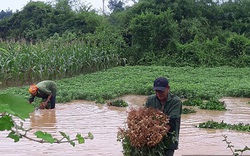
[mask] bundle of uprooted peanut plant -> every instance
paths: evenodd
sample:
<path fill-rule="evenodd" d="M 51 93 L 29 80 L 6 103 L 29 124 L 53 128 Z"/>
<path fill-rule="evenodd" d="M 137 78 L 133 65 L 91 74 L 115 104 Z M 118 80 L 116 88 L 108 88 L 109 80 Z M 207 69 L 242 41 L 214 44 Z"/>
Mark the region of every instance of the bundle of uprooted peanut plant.
<path fill-rule="evenodd" d="M 169 122 L 169 117 L 162 112 L 158 110 L 151 108 L 147 108 L 142 107 L 138 108 L 132 108 L 128 113 L 128 115 L 125 128 L 119 128 L 118 136 L 118 141 L 121 141 L 123 145 L 123 151 L 124 155 L 144 155 L 144 152 L 146 155 L 150 155 L 150 153 L 154 154 L 158 154 L 163 152 L 159 150 L 163 150 L 168 147 L 163 142 L 163 137 L 167 138 L 167 125 Z"/>

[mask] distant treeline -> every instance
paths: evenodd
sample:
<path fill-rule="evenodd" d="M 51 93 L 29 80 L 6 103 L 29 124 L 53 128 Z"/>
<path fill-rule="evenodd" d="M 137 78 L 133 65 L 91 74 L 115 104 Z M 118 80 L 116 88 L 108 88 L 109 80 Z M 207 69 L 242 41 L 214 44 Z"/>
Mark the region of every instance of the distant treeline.
<path fill-rule="evenodd" d="M 124 0 L 108 0 L 110 12 L 110 14 L 100 14 L 87 5 L 82 4 L 75 0 L 56 0 L 53 2 L 47 3 L 30 1 L 23 9 L 14 13 L 9 17 L 0 19 L 0 36 L 2 44 L 1 48 L 7 51 L 12 51 L 8 47 L 3 45 L 6 42 L 15 42 L 39 44 L 53 40 L 66 40 L 65 45 L 76 40 L 100 49 L 108 49 L 105 47 L 112 47 L 110 53 L 119 53 L 119 57 L 126 59 L 126 63 L 132 65 L 155 65 L 178 66 L 203 66 L 210 67 L 223 66 L 246 67 L 250 66 L 250 0 L 230 0 L 226 1 L 200 0 L 144 0 L 134 1 L 133 6 L 126 6 Z M 5 12 L 3 10 L 0 15 L 3 16 Z M 102 51 L 100 50 L 100 56 Z"/>
<path fill-rule="evenodd" d="M 0 13 L 0 20 L 4 18 L 8 18 L 9 17 L 13 14 L 12 10 L 5 10 L 7 11 L 2 10 Z"/>

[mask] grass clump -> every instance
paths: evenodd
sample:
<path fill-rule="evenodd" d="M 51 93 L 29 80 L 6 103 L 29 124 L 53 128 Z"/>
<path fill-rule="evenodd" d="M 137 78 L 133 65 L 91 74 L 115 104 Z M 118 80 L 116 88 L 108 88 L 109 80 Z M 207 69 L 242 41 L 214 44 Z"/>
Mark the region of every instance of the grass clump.
<path fill-rule="evenodd" d="M 243 131 L 250 132 L 250 124 L 245 124 L 241 123 L 235 124 L 230 124 L 226 123 L 223 121 L 219 122 L 221 123 L 212 120 L 210 121 L 204 122 L 199 124 L 197 127 L 200 128 L 218 129 L 227 129 L 232 130 Z"/>
<path fill-rule="evenodd" d="M 199 98 L 196 99 L 192 98 L 193 99 L 189 99 L 185 101 L 183 101 L 183 105 L 190 106 L 197 106 L 201 109 L 216 110 L 226 110 L 226 106 L 224 101 L 222 102 L 217 99 L 213 98 L 210 99 L 206 101 Z"/>
<path fill-rule="evenodd" d="M 107 103 L 107 105 L 111 106 L 122 107 L 127 107 L 128 105 L 129 104 L 125 101 L 121 99 L 116 99 L 118 100 L 114 100 Z"/>

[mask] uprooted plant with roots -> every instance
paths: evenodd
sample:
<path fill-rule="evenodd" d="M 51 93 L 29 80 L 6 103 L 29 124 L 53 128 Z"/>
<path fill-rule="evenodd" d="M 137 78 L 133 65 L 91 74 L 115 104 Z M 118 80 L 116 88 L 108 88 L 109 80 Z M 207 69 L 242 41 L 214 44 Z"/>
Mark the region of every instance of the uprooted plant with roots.
<path fill-rule="evenodd" d="M 167 149 L 167 145 L 171 140 L 167 137 L 168 130 L 167 126 L 169 122 L 169 117 L 162 112 L 156 109 L 140 107 L 141 108 L 132 108 L 128 113 L 126 124 L 125 128 L 119 128 L 118 135 L 117 134 L 118 141 L 122 142 L 124 155 L 153 155 L 163 153 Z"/>

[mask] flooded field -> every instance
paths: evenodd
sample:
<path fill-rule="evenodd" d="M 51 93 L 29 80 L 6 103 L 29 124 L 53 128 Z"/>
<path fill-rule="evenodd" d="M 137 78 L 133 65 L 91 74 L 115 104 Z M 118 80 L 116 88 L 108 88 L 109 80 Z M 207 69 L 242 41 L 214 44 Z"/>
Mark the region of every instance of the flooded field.
<path fill-rule="evenodd" d="M 63 104 L 57 104 L 55 110 L 36 110 L 29 119 L 24 122 L 25 127 L 32 127 L 32 133 L 38 130 L 49 132 L 54 136 L 60 137 L 59 131 L 65 132 L 67 134 L 72 138 L 78 133 L 82 134 L 82 136 L 86 136 L 90 131 L 94 136 L 94 140 L 88 140 L 83 144 L 78 144 L 74 147 L 69 144 L 42 144 L 24 139 L 15 144 L 12 139 L 6 138 L 7 132 L 0 132 L 0 155 L 5 156 L 24 156 L 31 155 L 42 156 L 46 155 L 55 156 L 122 156 L 122 146 L 120 142 L 117 142 L 117 137 L 118 127 L 123 127 L 127 116 L 127 112 L 130 107 L 135 107 L 142 106 L 147 96 L 128 95 L 120 98 L 129 103 L 129 108 L 120 108 L 103 105 L 88 101 L 75 101 Z M 196 109 L 198 113 L 190 114 L 186 114 L 182 115 L 179 150 L 175 151 L 175 156 L 188 155 L 232 155 L 232 152 L 227 148 L 227 144 L 223 140 L 223 135 L 227 135 L 229 140 L 235 147 L 235 149 L 241 149 L 246 146 L 250 147 L 250 132 L 240 132 L 229 130 L 223 130 L 201 129 L 194 127 L 198 124 L 209 120 L 213 120 L 219 122 L 223 121 L 232 124 L 242 123 L 249 124 L 250 122 L 250 104 L 247 103 L 250 99 L 244 98 L 229 98 L 220 99 L 226 102 L 228 111 L 212 111 Z M 244 155 L 250 155 L 250 151 L 246 151 Z"/>

